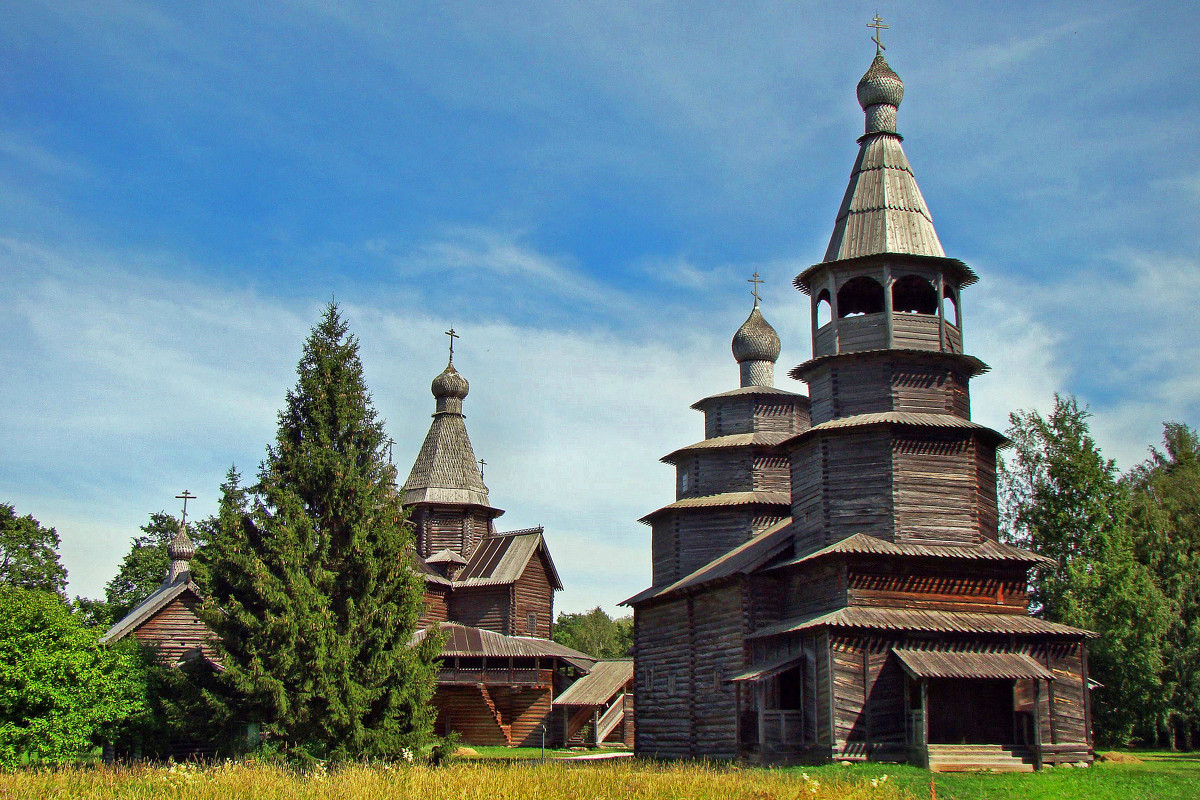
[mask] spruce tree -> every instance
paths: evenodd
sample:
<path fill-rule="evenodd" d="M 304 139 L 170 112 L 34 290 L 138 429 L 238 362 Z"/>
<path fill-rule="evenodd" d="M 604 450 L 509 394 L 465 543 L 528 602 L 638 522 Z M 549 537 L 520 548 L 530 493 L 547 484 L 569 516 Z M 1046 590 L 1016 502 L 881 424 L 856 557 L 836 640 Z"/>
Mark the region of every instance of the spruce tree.
<path fill-rule="evenodd" d="M 218 524 L 209 548 L 211 592 L 204 615 L 219 637 L 218 652 L 233 718 L 261 724 L 263 732 L 298 755 L 337 760 L 392 756 L 423 745 L 431 736 L 433 717 L 431 706 L 439 642 L 432 636 L 416 647 L 410 644 L 423 604 L 423 581 L 411 567 L 412 530 L 395 489 L 395 470 L 386 458 L 386 435 L 364 383 L 357 343 L 332 302 L 306 341 L 295 388 L 288 393 L 276 435 L 254 485 L 244 488 L 233 470 L 224 486 Z"/>

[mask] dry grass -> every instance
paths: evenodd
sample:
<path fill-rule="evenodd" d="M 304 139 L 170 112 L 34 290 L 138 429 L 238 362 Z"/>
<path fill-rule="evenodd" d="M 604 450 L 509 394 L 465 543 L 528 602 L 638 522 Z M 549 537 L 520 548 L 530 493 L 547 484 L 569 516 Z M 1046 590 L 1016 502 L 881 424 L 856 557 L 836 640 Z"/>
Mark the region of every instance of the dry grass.
<path fill-rule="evenodd" d="M 129 767 L 28 771 L 0 774 L 1 800 L 57 798 L 151 800 L 264 800 L 276 798 L 344 798 L 348 800 L 385 800 L 390 797 L 426 800 L 660 800 L 894 800 L 911 797 L 888 780 L 864 776 L 811 776 L 795 771 L 746 770 L 693 764 L 668 765 L 622 760 L 618 763 L 581 766 L 556 763 L 509 766 L 467 762 L 440 769 L 421 767 L 350 767 L 302 776 L 273 766 L 233 763 L 209 767 Z"/>

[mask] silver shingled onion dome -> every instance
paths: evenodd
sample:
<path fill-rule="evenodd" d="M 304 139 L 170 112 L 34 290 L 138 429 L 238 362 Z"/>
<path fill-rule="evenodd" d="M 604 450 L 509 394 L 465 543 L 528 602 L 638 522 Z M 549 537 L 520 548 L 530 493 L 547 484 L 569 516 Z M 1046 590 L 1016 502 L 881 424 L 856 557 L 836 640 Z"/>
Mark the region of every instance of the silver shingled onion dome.
<path fill-rule="evenodd" d="M 452 364 L 448 364 L 445 370 L 432 380 L 431 391 L 435 398 L 456 398 L 461 400 L 466 397 L 469 391 L 469 383 L 455 368 Z"/>
<path fill-rule="evenodd" d="M 187 535 L 185 526 L 181 525 L 178 532 L 168 545 L 167 551 L 169 558 L 173 561 L 188 561 L 194 557 L 195 553 L 195 547 L 189 536 Z"/>
<path fill-rule="evenodd" d="M 765 320 L 756 303 L 747 319 L 734 335 L 732 342 L 732 351 L 737 362 L 756 361 L 776 362 L 780 354 L 781 344 L 779 336 L 770 324 Z"/>
<path fill-rule="evenodd" d="M 857 96 L 861 107 L 865 110 L 871 105 L 884 104 L 898 107 L 904 97 L 904 86 L 900 78 L 889 66 L 883 56 L 880 54 L 875 56 L 870 66 L 857 85 Z"/>

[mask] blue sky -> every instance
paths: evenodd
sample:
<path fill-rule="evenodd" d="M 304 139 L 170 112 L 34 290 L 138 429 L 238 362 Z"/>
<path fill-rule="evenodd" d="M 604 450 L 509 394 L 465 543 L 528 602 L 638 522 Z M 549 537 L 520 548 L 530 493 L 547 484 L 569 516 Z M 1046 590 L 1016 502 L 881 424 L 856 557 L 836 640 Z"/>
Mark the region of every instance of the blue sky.
<path fill-rule="evenodd" d="M 0 55 L 0 498 L 59 530 L 73 593 L 97 596 L 150 511 L 176 509 L 175 494 L 188 487 L 208 514 L 229 464 L 252 476 L 271 437 L 307 331 L 334 296 L 361 340 L 367 377 L 405 475 L 433 411 L 428 382 L 445 366 L 445 328 L 462 333 L 455 361 L 472 384 L 466 420 L 505 528 L 543 524 L 566 585 L 558 609 L 613 608 L 649 582 L 649 530 L 635 520 L 674 498 L 671 470 L 656 459 L 703 436 L 690 402 L 737 385 L 728 341 L 749 310 L 748 276 L 763 274 L 764 312 L 785 341 L 778 380 L 809 355 L 807 306 L 790 279 L 823 255 L 863 127 L 853 88 L 874 54 L 866 26 L 878 4 L 797 2 L 222 3 L 24 2 L 5 8 Z M 994 367 L 972 385 L 975 418 L 1001 429 L 1013 408 L 1047 408 L 1055 391 L 1075 392 L 1091 408 L 1099 444 L 1125 468 L 1142 459 L 1167 419 L 1200 424 L 1199 99 L 1195 53 L 1200 13 L 1192 3 L 904 3 L 882 2 L 888 59 L 907 84 L 898 127 L 947 254 L 966 260 L 982 277 L 962 298 L 967 349 Z"/>

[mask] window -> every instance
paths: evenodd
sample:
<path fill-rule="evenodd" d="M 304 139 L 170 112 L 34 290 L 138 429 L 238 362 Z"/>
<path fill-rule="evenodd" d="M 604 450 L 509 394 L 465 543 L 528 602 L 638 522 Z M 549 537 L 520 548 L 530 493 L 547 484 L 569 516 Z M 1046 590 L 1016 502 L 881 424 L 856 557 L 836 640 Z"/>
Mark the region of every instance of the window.
<path fill-rule="evenodd" d="M 847 281 L 837 292 L 839 318 L 864 314 L 881 313 L 884 309 L 884 294 L 882 285 L 872 277 L 860 276 Z"/>
<path fill-rule="evenodd" d="M 673 697 L 676 693 L 676 675 L 673 671 L 668 674 L 668 687 L 667 694 Z"/>
<path fill-rule="evenodd" d="M 688 469 L 686 467 L 679 470 L 679 493 L 682 494 L 688 491 L 690 477 Z"/>
<path fill-rule="evenodd" d="M 714 680 L 713 683 L 713 691 L 717 692 L 721 690 L 724 677 L 724 669 L 720 666 L 714 667 L 713 676 Z"/>
<path fill-rule="evenodd" d="M 897 312 L 936 315 L 938 306 L 936 289 L 929 281 L 920 276 L 909 274 L 895 281 L 892 288 L 892 309 Z"/>
<path fill-rule="evenodd" d="M 537 615 L 535 611 L 527 611 L 526 616 L 526 630 L 528 635 L 537 636 Z"/>

